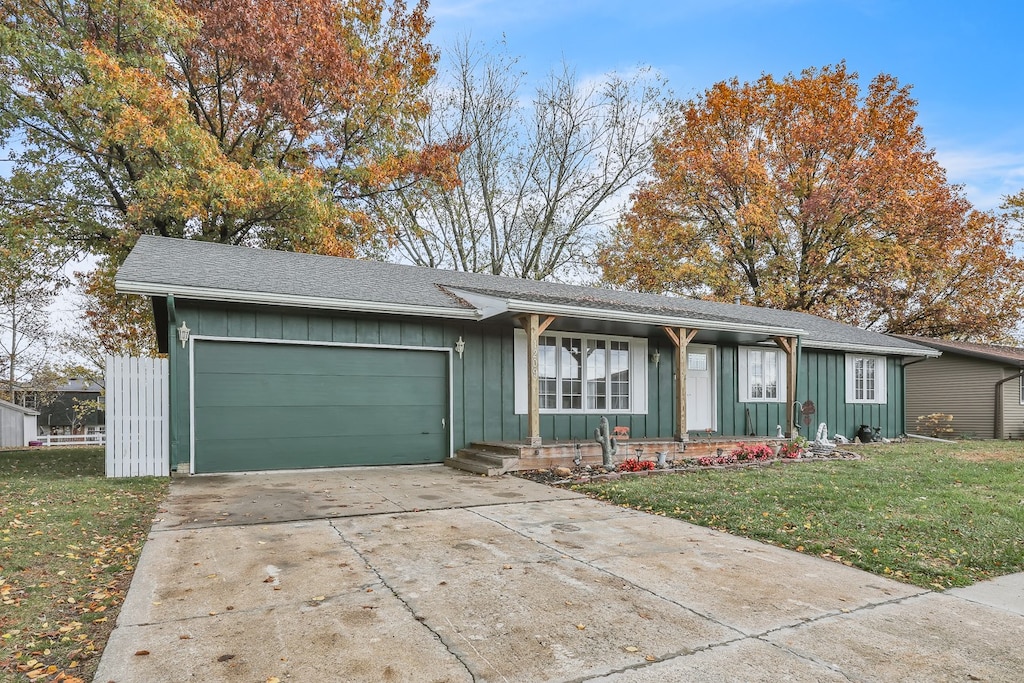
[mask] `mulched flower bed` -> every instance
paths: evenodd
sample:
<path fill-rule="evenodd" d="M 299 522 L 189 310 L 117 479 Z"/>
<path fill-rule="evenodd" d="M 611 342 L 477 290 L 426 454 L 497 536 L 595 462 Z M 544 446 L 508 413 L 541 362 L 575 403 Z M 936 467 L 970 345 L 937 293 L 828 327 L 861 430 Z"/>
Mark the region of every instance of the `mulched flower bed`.
<path fill-rule="evenodd" d="M 858 460 L 862 457 L 857 453 L 836 449 L 828 453 L 819 453 L 807 451 L 797 458 L 774 458 L 759 460 L 747 460 L 735 462 L 713 462 L 706 464 L 700 463 L 719 460 L 713 456 L 686 458 L 676 461 L 669 461 L 667 468 L 636 471 L 622 471 L 606 472 L 599 466 L 581 465 L 570 468 L 559 467 L 539 470 L 525 470 L 510 472 L 515 476 L 552 486 L 570 486 L 574 484 L 623 479 L 634 477 L 651 476 L 707 470 L 727 469 L 807 462 L 842 460 Z"/>

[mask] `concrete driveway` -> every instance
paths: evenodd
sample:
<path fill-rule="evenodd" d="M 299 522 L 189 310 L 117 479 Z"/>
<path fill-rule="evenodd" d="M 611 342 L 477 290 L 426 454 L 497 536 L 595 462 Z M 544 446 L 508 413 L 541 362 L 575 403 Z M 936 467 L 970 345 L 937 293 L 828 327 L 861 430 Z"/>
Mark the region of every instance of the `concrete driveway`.
<path fill-rule="evenodd" d="M 483 478 L 435 465 L 195 477 L 173 482 L 165 510 L 154 526 L 94 681 L 119 683 L 171 681 L 437 681 L 593 681 L 631 683 L 673 681 L 1016 681 L 1024 680 L 1024 616 L 997 598 L 976 599 L 972 589 L 943 594 L 926 591 L 833 563 L 673 520 L 616 507 L 512 477 Z"/>

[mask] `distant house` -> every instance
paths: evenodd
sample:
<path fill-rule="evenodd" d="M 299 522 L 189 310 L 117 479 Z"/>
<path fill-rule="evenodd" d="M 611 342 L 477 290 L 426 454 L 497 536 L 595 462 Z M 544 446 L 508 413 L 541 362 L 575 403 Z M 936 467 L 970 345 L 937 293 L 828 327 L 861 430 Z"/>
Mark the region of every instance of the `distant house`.
<path fill-rule="evenodd" d="M 920 337 L 903 336 L 905 340 L 940 351 L 942 356 L 910 361 L 905 365 L 906 383 L 906 413 L 909 432 L 915 432 L 918 417 L 936 414 L 952 415 L 952 436 L 1006 439 L 1024 437 L 1024 348 L 951 341 Z"/>
<path fill-rule="evenodd" d="M 39 415 L 38 411 L 6 401 L 0 399 L 0 447 L 20 447 L 27 446 L 32 439 L 37 435 L 37 420 Z"/>
<path fill-rule="evenodd" d="M 192 473 L 448 461 L 479 442 L 520 444 L 529 449 L 592 440 L 602 416 L 635 439 L 667 439 L 686 444 L 691 435 L 766 436 L 800 427 L 812 432 L 820 421 L 850 438 L 865 424 L 890 437 L 905 432 L 903 366 L 910 359 L 939 355 L 929 347 L 806 314 L 722 303 L 332 257 L 244 248 L 198 241 L 142 236 L 116 276 L 117 291 L 152 297 L 159 350 L 169 353 L 170 467 Z"/>
<path fill-rule="evenodd" d="M 40 435 L 49 435 L 91 434 L 104 431 L 105 419 L 102 394 L 103 388 L 102 383 L 94 380 L 72 378 L 55 388 L 45 390 L 29 388 L 18 393 L 23 394 L 25 406 L 39 411 L 38 425 Z"/>

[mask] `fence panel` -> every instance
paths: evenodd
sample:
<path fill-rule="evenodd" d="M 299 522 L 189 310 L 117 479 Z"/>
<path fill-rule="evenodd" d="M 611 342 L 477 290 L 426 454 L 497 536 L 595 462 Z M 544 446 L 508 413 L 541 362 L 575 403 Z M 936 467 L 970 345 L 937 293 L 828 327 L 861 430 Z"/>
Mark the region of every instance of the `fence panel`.
<path fill-rule="evenodd" d="M 106 477 L 169 476 L 169 426 L 168 361 L 164 359 L 109 356 L 106 363 Z"/>

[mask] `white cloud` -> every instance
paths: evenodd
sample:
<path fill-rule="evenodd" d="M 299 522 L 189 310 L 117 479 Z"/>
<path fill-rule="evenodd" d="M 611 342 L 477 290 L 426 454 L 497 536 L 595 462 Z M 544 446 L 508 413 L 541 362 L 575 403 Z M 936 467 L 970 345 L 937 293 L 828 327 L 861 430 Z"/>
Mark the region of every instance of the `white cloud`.
<path fill-rule="evenodd" d="M 983 210 L 997 209 L 1005 196 L 1015 194 L 1024 189 L 1024 152 L 995 150 L 982 147 L 958 148 L 936 149 L 936 157 L 947 171 L 947 177 L 950 182 L 963 185 L 966 195 L 977 208 Z"/>

